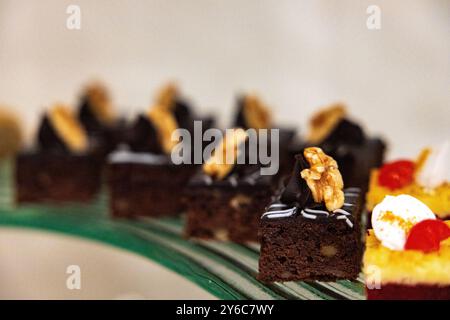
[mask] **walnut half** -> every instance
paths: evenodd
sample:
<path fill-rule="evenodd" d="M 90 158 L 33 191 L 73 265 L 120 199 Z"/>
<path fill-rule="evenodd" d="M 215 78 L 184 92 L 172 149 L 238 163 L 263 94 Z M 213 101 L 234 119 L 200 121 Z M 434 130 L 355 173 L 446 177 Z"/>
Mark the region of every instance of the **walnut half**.
<path fill-rule="evenodd" d="M 178 88 L 175 83 L 171 82 L 165 85 L 161 88 L 157 94 L 155 103 L 168 109 L 171 109 L 174 105 L 175 100 L 177 95 L 178 95 Z"/>
<path fill-rule="evenodd" d="M 224 178 L 230 173 L 234 166 L 238 157 L 239 146 L 247 139 L 248 135 L 242 128 L 238 128 L 230 131 L 227 130 L 227 133 L 224 137 L 220 143 L 215 149 L 213 155 L 204 163 L 203 167 L 203 171 L 207 174 L 212 177 L 220 180 Z"/>
<path fill-rule="evenodd" d="M 170 154 L 178 142 L 172 139 L 172 134 L 178 127 L 177 121 L 171 112 L 167 110 L 164 106 L 156 105 L 148 112 L 148 118 L 151 120 L 157 131 L 159 141 L 163 149 L 166 154 Z"/>
<path fill-rule="evenodd" d="M 111 101 L 108 90 L 101 82 L 95 82 L 90 84 L 86 87 L 85 94 L 90 104 L 92 109 L 91 111 L 95 114 L 96 118 L 106 125 L 110 125 L 114 122 L 116 117 L 113 111 Z"/>
<path fill-rule="evenodd" d="M 271 120 L 271 115 L 268 109 L 256 95 L 248 95 L 244 97 L 244 104 L 243 111 L 246 122 L 249 127 L 257 130 L 262 129 L 268 129 L 272 127 Z"/>
<path fill-rule="evenodd" d="M 344 105 L 340 104 L 335 104 L 317 112 L 311 119 L 309 126 L 309 130 L 308 141 L 314 144 L 320 143 L 324 139 L 327 137 L 327 136 L 346 115 L 346 110 Z"/>
<path fill-rule="evenodd" d="M 76 152 L 85 152 L 88 148 L 88 139 L 87 134 L 81 124 L 67 106 L 61 105 L 55 105 L 49 112 L 48 116 L 51 123 L 58 135 L 64 142 L 71 151 Z"/>
<path fill-rule="evenodd" d="M 324 202 L 327 209 L 331 211 L 341 208 L 344 203 L 343 180 L 338 168 L 337 162 L 331 157 L 327 155 L 319 147 L 312 147 L 304 149 L 304 155 L 311 168 L 302 170 L 300 174 L 307 184 L 312 193 L 314 201 L 318 203 Z"/>

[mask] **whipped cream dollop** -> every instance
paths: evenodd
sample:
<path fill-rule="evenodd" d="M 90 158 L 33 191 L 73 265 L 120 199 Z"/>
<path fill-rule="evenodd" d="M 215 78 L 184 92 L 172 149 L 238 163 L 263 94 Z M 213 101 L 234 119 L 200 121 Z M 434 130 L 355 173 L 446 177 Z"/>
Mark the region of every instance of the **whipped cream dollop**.
<path fill-rule="evenodd" d="M 422 167 L 416 176 L 416 180 L 418 184 L 424 187 L 432 189 L 437 187 L 446 182 L 450 182 L 450 139 L 438 146 L 430 148 L 430 152 Z"/>
<path fill-rule="evenodd" d="M 434 214 L 424 203 L 413 197 L 408 195 L 399 195 L 397 196 L 387 196 L 379 204 L 375 206 L 372 212 L 372 226 L 375 235 L 381 243 L 384 246 L 392 250 L 403 250 L 407 236 L 411 228 L 416 224 L 421 221 L 429 219 L 436 219 Z"/>

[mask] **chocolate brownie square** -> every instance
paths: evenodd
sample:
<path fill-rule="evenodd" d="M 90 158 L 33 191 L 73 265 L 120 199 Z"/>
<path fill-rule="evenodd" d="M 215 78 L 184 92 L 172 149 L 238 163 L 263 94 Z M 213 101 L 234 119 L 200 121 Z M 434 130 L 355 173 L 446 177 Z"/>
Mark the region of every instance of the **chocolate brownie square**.
<path fill-rule="evenodd" d="M 313 149 L 314 157 L 319 156 L 320 161 L 312 164 L 307 161 L 306 155 L 298 155 L 293 175 L 288 185 L 277 201 L 273 202 L 262 216 L 260 223 L 261 241 L 261 250 L 259 262 L 259 279 L 266 282 L 279 281 L 288 281 L 313 280 L 332 281 L 338 279 L 353 279 L 357 277 L 360 271 L 362 251 L 360 222 L 361 204 L 363 196 L 357 188 L 351 188 L 343 190 L 342 178 L 339 173 L 336 162 L 331 158 L 327 156 L 318 148 L 306 148 L 305 153 Z"/>
<path fill-rule="evenodd" d="M 169 156 L 146 153 L 140 153 L 128 151 L 118 151 L 110 155 L 107 166 L 107 183 L 110 196 L 110 208 L 112 216 L 117 217 L 149 216 L 154 217 L 177 215 L 183 210 L 183 205 L 182 200 L 184 188 L 188 181 L 195 171 L 196 167 L 192 165 L 176 165 L 172 163 Z"/>
<path fill-rule="evenodd" d="M 187 237 L 208 239 L 229 240 L 240 243 L 258 240 L 259 219 L 265 208 L 270 202 L 274 192 L 273 177 L 261 175 L 257 167 L 237 170 L 225 179 L 216 181 L 202 171 L 192 178 L 187 188 L 186 203 L 186 226 L 185 233 Z"/>
<path fill-rule="evenodd" d="M 44 115 L 40 124 L 38 131 L 36 144 L 33 149 L 19 153 L 16 158 L 15 170 L 16 192 L 16 203 L 44 203 L 85 202 L 92 201 L 101 188 L 102 159 L 97 148 L 93 148 L 86 132 L 69 109 L 64 106 L 56 106 Z"/>
<path fill-rule="evenodd" d="M 359 275 L 361 260 L 361 237 L 360 226 L 358 217 L 360 209 L 359 205 L 361 194 L 350 190 L 345 192 L 346 196 L 345 202 L 349 204 L 343 208 L 347 214 L 331 213 L 322 206 L 316 206 L 301 208 L 288 206 L 281 203 L 273 203 L 262 217 L 260 226 L 261 230 L 261 252 L 259 266 L 259 279 L 266 281 L 288 281 L 313 280 L 332 281 L 338 279 L 354 279 Z"/>
<path fill-rule="evenodd" d="M 76 202 L 87 202 L 92 201 L 100 190 L 101 182 L 101 170 L 102 164 L 99 158 L 92 154 L 72 154 L 36 152 L 18 153 L 16 160 L 15 172 L 16 190 L 16 202 L 20 204 L 27 203 L 53 203 Z"/>
<path fill-rule="evenodd" d="M 173 88 L 166 87 L 163 96 L 159 98 L 161 104 L 156 105 L 145 114 L 140 114 L 127 131 L 127 146 L 111 154 L 107 164 L 107 183 L 110 195 L 110 207 L 112 216 L 117 217 L 149 216 L 156 217 L 179 215 L 183 210 L 183 198 L 186 184 L 195 172 L 198 166 L 190 163 L 175 164 L 172 160 L 171 153 L 178 142 L 171 139 L 172 132 L 178 129 L 187 129 L 191 134 L 194 129 L 194 117 L 188 105 L 172 95 Z M 204 128 L 213 123 L 210 118 L 205 124 Z M 192 160 L 194 153 L 189 154 L 189 160 Z"/>

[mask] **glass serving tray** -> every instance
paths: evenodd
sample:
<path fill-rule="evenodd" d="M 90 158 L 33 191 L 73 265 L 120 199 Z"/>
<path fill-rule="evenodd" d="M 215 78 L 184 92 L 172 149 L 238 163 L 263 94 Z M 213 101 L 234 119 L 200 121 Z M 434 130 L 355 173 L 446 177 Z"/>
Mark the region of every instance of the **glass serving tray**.
<path fill-rule="evenodd" d="M 364 299 L 364 284 L 362 275 L 355 281 L 344 280 L 335 282 L 293 282 L 265 284 L 256 280 L 258 269 L 259 246 L 255 244 L 238 245 L 234 243 L 198 240 L 190 241 L 183 238 L 183 218 L 166 218 L 162 219 L 142 218 L 131 220 L 112 219 L 108 216 L 107 193 L 103 191 L 94 202 L 88 205 L 72 204 L 57 206 L 30 205 L 18 207 L 13 204 L 12 162 L 3 162 L 0 166 L 0 226 L 8 226 L 41 229 L 85 238 L 106 243 L 136 253 L 154 261 L 176 272 L 221 299 L 299 299 L 303 300 Z"/>

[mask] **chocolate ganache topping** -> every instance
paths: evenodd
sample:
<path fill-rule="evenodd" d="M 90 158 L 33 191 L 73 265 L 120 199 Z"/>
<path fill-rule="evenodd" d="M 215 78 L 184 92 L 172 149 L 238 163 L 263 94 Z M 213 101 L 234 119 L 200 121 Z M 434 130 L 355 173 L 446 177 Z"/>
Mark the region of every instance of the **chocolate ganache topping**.
<path fill-rule="evenodd" d="M 310 167 L 303 154 L 297 154 L 295 157 L 296 160 L 293 172 L 293 174 L 288 183 L 280 198 L 281 202 L 290 206 L 294 206 L 303 207 L 314 204 L 314 202 L 311 191 L 307 185 L 305 180 L 300 177 L 300 172 Z"/>
<path fill-rule="evenodd" d="M 361 127 L 347 118 L 347 112 L 345 107 L 341 104 L 336 104 L 318 111 L 311 119 L 308 140 L 311 144 L 320 145 L 323 149 L 327 150 L 332 147 L 342 144 L 358 145 L 363 143 L 366 138 Z"/>
<path fill-rule="evenodd" d="M 352 212 L 357 204 L 360 192 L 358 188 L 343 189 L 343 183 L 336 162 L 330 157 L 323 153 L 322 149 L 314 147 L 304 149 L 303 153 L 296 155 L 296 162 L 293 174 L 285 189 L 280 196 L 279 200 L 272 203 L 261 218 L 282 218 L 299 215 L 306 219 L 319 220 L 332 218 L 338 220 L 343 220 L 349 227 L 353 227 L 354 223 L 354 218 Z"/>
<path fill-rule="evenodd" d="M 135 122 L 128 133 L 128 143 L 132 151 L 139 152 L 148 152 L 158 154 L 169 154 L 174 146 L 177 142 L 171 139 L 172 132 L 178 128 L 177 123 L 173 115 L 164 107 L 160 105 L 156 105 L 148 111 L 146 115 L 139 115 Z"/>
<path fill-rule="evenodd" d="M 137 118 L 134 123 L 129 130 L 127 140 L 129 146 L 132 151 L 137 152 L 148 152 L 158 154 L 162 154 L 163 150 L 158 140 L 157 135 L 157 131 L 155 127 L 146 115 L 140 114 Z"/>
<path fill-rule="evenodd" d="M 236 128 L 230 133 L 226 134 L 223 140 L 217 145 L 211 158 L 206 161 L 202 168 L 191 180 L 189 184 L 192 187 L 216 186 L 233 188 L 240 187 L 248 187 L 253 188 L 257 185 L 272 185 L 273 181 L 273 176 L 265 175 L 261 175 L 261 164 L 250 164 L 249 157 L 249 142 L 247 134 L 242 128 Z M 225 161 L 229 151 L 233 151 L 232 155 L 231 161 Z"/>
<path fill-rule="evenodd" d="M 38 130 L 37 139 L 37 143 L 40 149 L 49 152 L 70 152 L 79 153 L 87 151 L 88 147 L 88 138 L 85 130 L 67 107 L 60 105 L 56 105 L 44 115 Z"/>

